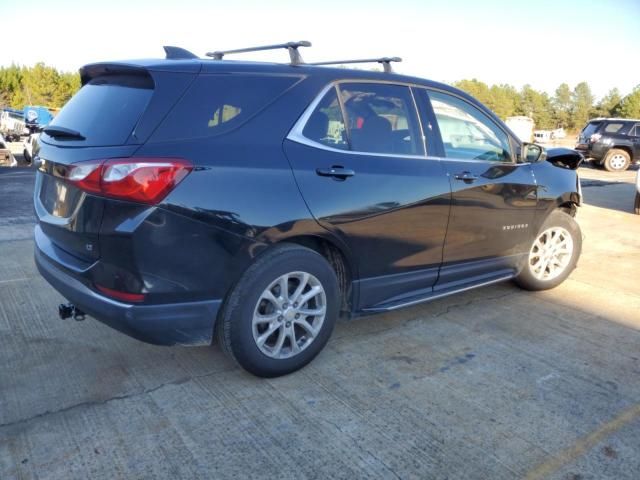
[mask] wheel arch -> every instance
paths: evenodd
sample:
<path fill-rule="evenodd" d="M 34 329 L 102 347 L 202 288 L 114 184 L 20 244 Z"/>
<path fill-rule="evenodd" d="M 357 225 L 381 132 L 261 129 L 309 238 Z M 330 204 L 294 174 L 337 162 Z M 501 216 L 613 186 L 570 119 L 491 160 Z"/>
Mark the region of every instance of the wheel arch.
<path fill-rule="evenodd" d="M 311 249 L 324 257 L 335 271 L 339 284 L 342 295 L 342 301 L 341 310 L 345 311 L 350 311 L 354 302 L 353 281 L 358 278 L 356 267 L 351 260 L 346 246 L 340 245 L 340 242 L 334 240 L 321 235 L 305 234 L 300 234 L 281 238 L 271 246 L 275 246 L 284 242 L 296 244 Z"/>
<path fill-rule="evenodd" d="M 629 156 L 631 161 L 633 161 L 633 151 L 631 147 L 632 146 L 621 144 L 613 144 L 607 152 L 608 156 L 612 151 L 616 149 L 625 151 Z"/>

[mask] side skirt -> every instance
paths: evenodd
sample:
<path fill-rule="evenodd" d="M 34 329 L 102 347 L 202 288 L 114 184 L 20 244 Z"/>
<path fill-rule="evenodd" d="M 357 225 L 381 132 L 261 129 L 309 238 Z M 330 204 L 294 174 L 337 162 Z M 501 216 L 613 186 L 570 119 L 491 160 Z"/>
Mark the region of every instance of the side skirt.
<path fill-rule="evenodd" d="M 434 300 L 458 293 L 477 288 L 505 281 L 515 277 L 517 273 L 514 271 L 507 274 L 502 274 L 493 278 L 486 278 L 482 281 L 475 283 L 443 290 L 433 291 L 423 295 L 419 295 L 396 302 L 383 304 L 365 308 L 353 316 L 364 315 L 393 311 L 402 308 L 407 307 Z"/>

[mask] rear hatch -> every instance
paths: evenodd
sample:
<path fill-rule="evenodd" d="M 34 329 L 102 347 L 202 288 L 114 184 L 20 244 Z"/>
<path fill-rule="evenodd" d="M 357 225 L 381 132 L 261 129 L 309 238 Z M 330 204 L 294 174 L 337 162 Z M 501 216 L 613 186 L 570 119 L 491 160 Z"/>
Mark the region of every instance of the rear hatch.
<path fill-rule="evenodd" d="M 593 122 L 589 122 L 580 133 L 578 139 L 578 143 L 577 148 L 582 149 L 587 149 L 591 136 L 596 133 L 599 128 L 602 124 L 602 121 L 595 121 Z"/>
<path fill-rule="evenodd" d="M 81 69 L 83 86 L 41 134 L 34 203 L 39 222 L 36 238 L 41 249 L 54 245 L 64 253 L 53 256 L 67 261 L 68 267 L 78 269 L 86 268 L 100 257 L 98 237 L 106 200 L 101 197 L 88 194 L 71 184 L 67 179 L 70 169 L 79 163 L 91 160 L 131 157 L 144 142 L 192 81 L 199 67 L 189 65 L 190 72 L 154 71 L 138 66 L 111 64 L 97 64 Z"/>

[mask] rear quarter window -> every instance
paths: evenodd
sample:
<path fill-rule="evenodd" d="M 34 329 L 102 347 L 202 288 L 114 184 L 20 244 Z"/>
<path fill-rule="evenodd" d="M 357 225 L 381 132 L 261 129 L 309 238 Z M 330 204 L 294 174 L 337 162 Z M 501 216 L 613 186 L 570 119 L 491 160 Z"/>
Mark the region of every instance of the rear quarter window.
<path fill-rule="evenodd" d="M 616 133 L 620 131 L 624 125 L 623 123 L 609 123 L 603 130 L 607 133 Z"/>
<path fill-rule="evenodd" d="M 185 95 L 169 114 L 152 136 L 151 141 L 157 142 L 222 135 L 240 126 L 271 103 L 289 88 L 301 79 L 297 76 L 272 76 L 241 74 L 206 74 L 198 77 Z"/>

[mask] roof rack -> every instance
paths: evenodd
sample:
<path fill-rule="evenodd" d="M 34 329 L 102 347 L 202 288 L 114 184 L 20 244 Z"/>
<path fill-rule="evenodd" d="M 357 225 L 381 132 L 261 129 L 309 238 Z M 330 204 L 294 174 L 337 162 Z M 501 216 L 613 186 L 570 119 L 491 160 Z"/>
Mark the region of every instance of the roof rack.
<path fill-rule="evenodd" d="M 397 57 L 380 57 L 382 58 L 360 59 L 352 60 L 332 61 L 328 61 L 311 63 L 310 65 L 328 65 L 345 64 L 368 63 L 382 63 L 385 73 L 392 73 L 393 71 L 391 64 L 391 62 L 401 62 L 403 58 Z"/>
<path fill-rule="evenodd" d="M 291 65 L 299 65 L 304 63 L 304 62 L 298 50 L 299 47 L 310 47 L 312 42 L 306 41 L 299 41 L 297 42 L 290 42 L 279 44 L 270 45 L 245 48 L 232 50 L 208 52 L 206 56 L 211 57 L 216 60 L 222 60 L 225 55 L 230 54 L 279 49 L 287 49 L 289 53 Z"/>

